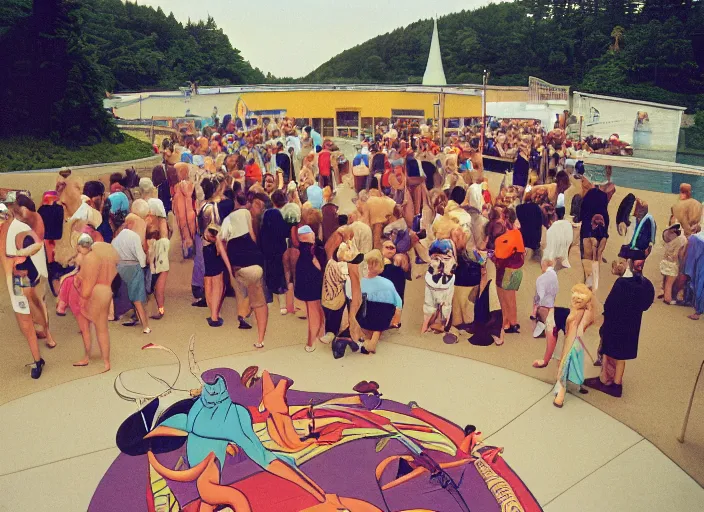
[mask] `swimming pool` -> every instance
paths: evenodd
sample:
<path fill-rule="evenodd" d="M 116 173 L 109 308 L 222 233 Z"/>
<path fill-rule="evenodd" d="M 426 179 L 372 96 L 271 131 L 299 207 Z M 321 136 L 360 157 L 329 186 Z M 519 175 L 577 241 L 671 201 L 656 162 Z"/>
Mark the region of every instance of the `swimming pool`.
<path fill-rule="evenodd" d="M 679 193 L 679 187 L 682 182 L 692 184 L 693 196 L 700 201 L 704 201 L 704 174 L 697 176 L 688 174 L 672 173 L 643 169 L 644 170 L 613 166 L 612 181 L 617 185 L 637 189 L 668 193 Z M 649 151 L 636 151 L 633 157 L 670 161 L 675 161 L 679 163 L 704 167 L 704 155 L 683 154 L 679 153 L 672 158 L 673 154 Z M 599 181 L 605 181 L 604 167 L 596 165 L 585 165 L 585 174 L 590 180 Z"/>

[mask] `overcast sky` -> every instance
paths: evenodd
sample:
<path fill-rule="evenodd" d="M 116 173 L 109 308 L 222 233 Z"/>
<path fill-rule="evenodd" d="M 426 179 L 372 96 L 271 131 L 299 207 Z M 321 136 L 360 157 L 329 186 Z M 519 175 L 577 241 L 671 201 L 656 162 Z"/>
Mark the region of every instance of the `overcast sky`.
<path fill-rule="evenodd" d="M 173 12 L 178 21 L 206 19 L 209 13 L 229 37 L 231 44 L 255 67 L 280 77 L 288 76 L 297 77 L 304 76 L 345 49 L 355 46 L 375 36 L 386 33 L 420 19 L 443 15 L 492 3 L 488 0 L 383 0 L 361 1 L 333 0 L 199 0 L 138 0 L 139 5 L 160 6 L 165 13 Z"/>

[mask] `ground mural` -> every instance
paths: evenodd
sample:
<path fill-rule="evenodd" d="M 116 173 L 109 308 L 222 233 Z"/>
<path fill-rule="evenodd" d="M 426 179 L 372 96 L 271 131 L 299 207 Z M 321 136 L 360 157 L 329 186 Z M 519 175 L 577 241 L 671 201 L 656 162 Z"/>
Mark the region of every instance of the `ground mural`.
<path fill-rule="evenodd" d="M 504 449 L 481 444 L 481 434 L 471 425 L 462 428 L 412 402 L 404 405 L 381 397 L 378 383 L 364 381 L 355 386 L 356 394 L 338 394 L 294 390 L 292 379 L 250 366 L 241 374 L 231 368 L 217 368 L 201 372 L 196 361 L 193 337 L 189 353 L 189 371 L 202 385 L 194 390 L 175 389 L 182 366 L 172 384 L 150 374 L 167 389 L 156 397 L 126 388 L 120 373 L 115 382 L 115 391 L 122 399 L 134 401 L 139 411 L 127 418 L 118 429 L 116 441 L 121 453 L 104 475 L 90 503 L 89 511 L 200 512 L 228 511 L 237 512 L 296 512 L 300 511 L 399 512 L 536 512 L 542 510 L 534 497 L 501 456 Z M 178 358 L 169 348 L 149 343 L 142 350 L 163 350 Z"/>

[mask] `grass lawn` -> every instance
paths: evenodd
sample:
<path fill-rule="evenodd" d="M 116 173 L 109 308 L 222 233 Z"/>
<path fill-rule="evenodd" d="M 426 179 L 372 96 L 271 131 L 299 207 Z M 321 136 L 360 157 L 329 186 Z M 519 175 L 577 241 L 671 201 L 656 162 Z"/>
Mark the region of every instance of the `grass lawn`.
<path fill-rule="evenodd" d="M 108 142 L 102 142 L 94 145 L 72 149 L 57 145 L 46 139 L 39 139 L 28 137 L 19 137 L 7 139 L 0 139 L 0 172 L 55 168 L 132 160 L 152 156 L 153 152 L 151 144 L 128 135 L 124 135 L 124 141 L 116 144 Z"/>

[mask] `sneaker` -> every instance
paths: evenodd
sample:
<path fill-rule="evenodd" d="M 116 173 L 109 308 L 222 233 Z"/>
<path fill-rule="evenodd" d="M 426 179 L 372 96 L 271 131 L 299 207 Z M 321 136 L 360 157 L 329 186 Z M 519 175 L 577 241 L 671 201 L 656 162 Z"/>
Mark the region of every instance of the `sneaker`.
<path fill-rule="evenodd" d="M 546 326 L 543 322 L 537 321 L 536 324 L 535 328 L 533 332 L 533 338 L 537 338 L 541 336 L 545 330 Z"/>
<path fill-rule="evenodd" d="M 332 342 L 335 338 L 335 334 L 331 332 L 328 332 L 322 337 L 318 340 L 324 344 L 328 344 Z"/>
<path fill-rule="evenodd" d="M 315 351 L 316 350 L 316 346 L 315 345 L 311 346 L 306 345 L 305 347 L 305 351 L 309 353 L 311 353 Z"/>

